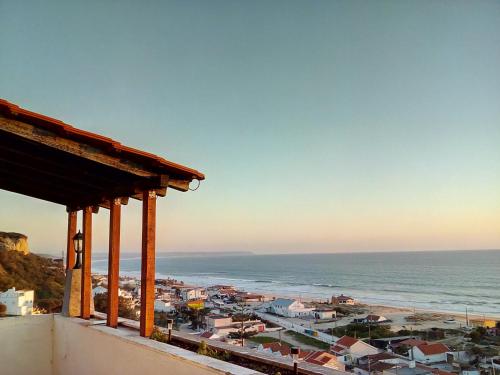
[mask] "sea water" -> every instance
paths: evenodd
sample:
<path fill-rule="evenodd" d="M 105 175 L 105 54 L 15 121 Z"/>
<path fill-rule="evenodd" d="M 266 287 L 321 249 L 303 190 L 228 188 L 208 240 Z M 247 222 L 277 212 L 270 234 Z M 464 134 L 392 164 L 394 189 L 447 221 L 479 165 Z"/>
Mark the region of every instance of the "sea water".
<path fill-rule="evenodd" d="M 364 303 L 428 309 L 437 311 L 464 312 L 467 306 L 469 313 L 500 317 L 500 251 L 479 251 L 447 251 L 323 254 L 238 255 L 216 256 L 208 254 L 204 256 L 171 256 L 158 252 L 156 259 L 157 278 L 174 278 L 193 285 L 206 286 L 217 284 L 230 284 L 246 291 L 308 299 L 325 300 L 341 293 L 352 296 Z M 120 265 L 120 274 L 140 277 L 140 254 L 122 254 Z M 107 273 L 107 262 L 103 254 L 98 254 L 93 258 L 93 272 Z"/>

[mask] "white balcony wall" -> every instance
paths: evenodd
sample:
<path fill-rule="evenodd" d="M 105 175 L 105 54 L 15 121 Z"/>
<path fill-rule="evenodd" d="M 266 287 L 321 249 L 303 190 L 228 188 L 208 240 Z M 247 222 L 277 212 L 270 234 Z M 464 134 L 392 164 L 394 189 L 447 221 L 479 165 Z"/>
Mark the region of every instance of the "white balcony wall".
<path fill-rule="evenodd" d="M 254 371 L 198 354 L 176 347 L 140 337 L 137 331 L 132 329 L 114 329 L 101 325 L 93 325 L 88 321 L 56 315 L 36 315 L 32 316 L 0 318 L 0 338 L 2 342 L 0 353 L 0 375 L 40 375 L 135 374 L 147 375 L 152 374 L 193 375 L 225 374 L 242 375 L 259 374 Z"/>
<path fill-rule="evenodd" d="M 48 375 L 52 375 L 52 337 L 53 315 L 34 315 L 32 316 L 0 318 L 0 374 L 5 375 L 22 375 L 27 374 Z"/>

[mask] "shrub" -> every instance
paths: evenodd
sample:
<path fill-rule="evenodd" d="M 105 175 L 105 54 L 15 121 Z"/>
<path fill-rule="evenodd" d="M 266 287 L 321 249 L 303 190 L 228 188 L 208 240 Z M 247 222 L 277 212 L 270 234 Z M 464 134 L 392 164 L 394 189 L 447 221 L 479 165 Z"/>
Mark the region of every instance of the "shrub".
<path fill-rule="evenodd" d="M 208 350 L 209 350 L 207 345 L 205 341 L 201 341 L 199 345 L 199 347 L 197 353 L 201 355 L 208 355 Z"/>
<path fill-rule="evenodd" d="M 168 343 L 168 335 L 157 327 L 158 326 L 154 326 L 153 331 L 150 337 L 153 340 L 165 343 Z"/>

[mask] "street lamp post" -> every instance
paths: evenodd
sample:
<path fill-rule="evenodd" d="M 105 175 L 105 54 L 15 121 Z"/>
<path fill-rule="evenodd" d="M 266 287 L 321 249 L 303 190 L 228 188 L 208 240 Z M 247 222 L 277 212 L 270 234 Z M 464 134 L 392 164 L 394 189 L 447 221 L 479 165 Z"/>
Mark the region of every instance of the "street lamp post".
<path fill-rule="evenodd" d="M 79 230 L 77 234 L 73 237 L 74 247 L 77 256 L 76 258 L 76 262 L 73 268 L 74 269 L 80 269 L 81 267 L 81 255 L 83 248 L 83 235 Z"/>
<path fill-rule="evenodd" d="M 168 338 L 168 343 L 172 342 L 171 341 L 171 337 L 173 326 L 173 319 L 167 319 Z"/>

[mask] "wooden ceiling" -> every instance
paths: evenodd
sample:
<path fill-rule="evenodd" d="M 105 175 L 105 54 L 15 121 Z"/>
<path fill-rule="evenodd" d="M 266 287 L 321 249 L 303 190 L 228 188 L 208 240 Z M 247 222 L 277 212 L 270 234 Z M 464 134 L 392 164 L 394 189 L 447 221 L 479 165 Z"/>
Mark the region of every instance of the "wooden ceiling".
<path fill-rule="evenodd" d="M 3 110 L 0 114 L 0 189 L 6 190 L 67 206 L 69 210 L 77 210 L 90 206 L 109 207 L 110 199 L 121 198 L 125 204 L 129 197 L 140 199 L 144 190 L 155 190 L 157 195 L 164 196 L 168 187 L 187 192 L 190 182 L 194 179 L 205 179 L 201 173 L 143 152 L 125 147 L 118 143 L 98 135 L 92 138 L 92 133 L 84 132 L 90 141 L 76 137 L 73 133 L 80 131 L 66 124 L 62 129 L 43 126 L 27 117 Z M 90 142 L 95 139 L 99 142 Z"/>

